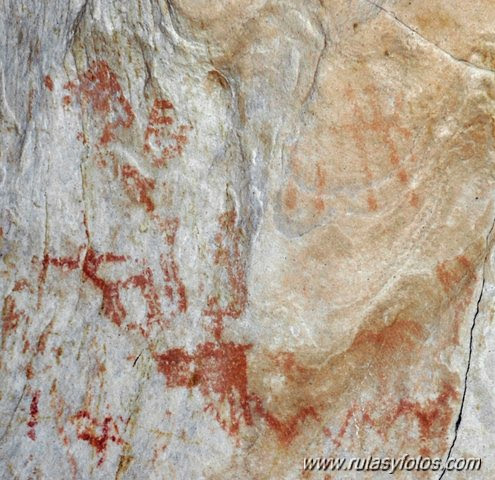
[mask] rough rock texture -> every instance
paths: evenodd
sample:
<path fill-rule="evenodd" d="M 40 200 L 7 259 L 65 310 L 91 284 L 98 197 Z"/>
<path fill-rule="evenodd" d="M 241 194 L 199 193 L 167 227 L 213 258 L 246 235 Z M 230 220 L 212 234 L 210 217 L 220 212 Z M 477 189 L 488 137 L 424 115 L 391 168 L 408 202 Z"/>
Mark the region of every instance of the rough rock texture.
<path fill-rule="evenodd" d="M 493 1 L 249 0 L 133 0 L 124 2 L 96 0 L 1 1 L 0 112 L 2 141 L 0 155 L 0 478 L 7 479 L 279 479 L 324 478 L 324 473 L 303 472 L 304 456 L 482 456 L 481 472 L 397 472 L 393 478 L 494 479 L 495 475 L 495 353 L 493 244 L 495 163 L 495 5 Z M 327 473 L 326 480 L 391 478 L 390 473 Z"/>

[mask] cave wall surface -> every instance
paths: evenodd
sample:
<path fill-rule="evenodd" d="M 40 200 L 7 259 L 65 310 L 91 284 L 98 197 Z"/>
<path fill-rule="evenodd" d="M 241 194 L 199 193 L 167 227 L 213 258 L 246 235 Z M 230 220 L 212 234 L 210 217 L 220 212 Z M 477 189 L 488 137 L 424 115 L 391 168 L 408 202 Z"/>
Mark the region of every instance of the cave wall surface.
<path fill-rule="evenodd" d="M 494 187 L 495 183 L 495 7 L 494 1 L 386 0 L 111 0 L 2 0 L 0 14 L 0 479 L 322 479 L 495 479 Z M 482 457 L 480 471 L 313 472 L 303 469 L 304 457 L 400 457 L 404 455 L 437 458 Z"/>

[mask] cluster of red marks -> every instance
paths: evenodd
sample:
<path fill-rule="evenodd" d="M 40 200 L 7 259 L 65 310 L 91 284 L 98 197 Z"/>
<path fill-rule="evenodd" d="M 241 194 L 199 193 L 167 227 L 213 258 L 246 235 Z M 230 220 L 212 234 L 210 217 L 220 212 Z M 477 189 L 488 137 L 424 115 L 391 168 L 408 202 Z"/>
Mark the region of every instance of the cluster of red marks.
<path fill-rule="evenodd" d="M 128 128 L 134 123 L 135 115 L 129 102 L 124 95 L 121 87 L 115 74 L 110 68 L 107 62 L 103 61 L 94 61 L 86 72 L 79 76 L 79 82 L 68 82 L 63 87 L 77 96 L 83 106 L 90 105 L 94 112 L 103 117 L 104 121 L 103 132 L 99 142 L 103 145 L 107 144 L 115 138 L 115 133 L 118 128 Z M 70 103 L 70 99 L 64 98 L 64 104 Z"/>
<path fill-rule="evenodd" d="M 13 290 L 13 292 L 19 292 L 27 289 L 30 290 L 30 285 L 28 281 L 29 280 L 23 279 L 16 281 Z"/>
<path fill-rule="evenodd" d="M 389 159 L 392 165 L 399 166 L 400 162 L 397 146 L 392 135 L 392 131 L 396 132 L 406 139 L 411 138 L 411 131 L 400 126 L 400 117 L 399 112 L 402 108 L 402 96 L 396 96 L 395 101 L 396 106 L 394 112 L 390 115 L 384 115 L 378 103 L 378 92 L 375 86 L 369 86 L 365 89 L 365 93 L 369 95 L 370 100 L 369 104 L 371 108 L 371 115 L 369 119 L 365 117 L 364 111 L 355 104 L 354 108 L 355 116 L 358 124 L 354 130 L 355 135 L 359 145 L 364 147 L 365 138 L 362 134 L 363 130 L 371 132 L 381 136 L 382 140 L 389 150 Z M 353 92 L 350 87 L 347 92 L 348 97 L 353 99 Z M 399 170 L 398 175 L 407 176 L 406 172 Z"/>
<path fill-rule="evenodd" d="M 22 352 L 23 354 L 27 352 L 28 351 L 30 347 L 30 343 L 29 340 L 26 339 L 24 335 L 23 337 L 24 343 Z"/>
<path fill-rule="evenodd" d="M 367 201 L 368 209 L 371 211 L 376 211 L 378 208 L 378 203 L 374 193 L 370 192 L 369 194 L 368 192 Z"/>
<path fill-rule="evenodd" d="M 454 327 L 452 340 L 455 344 L 459 344 L 459 331 L 463 316 L 467 307 L 470 305 L 474 289 L 473 285 L 476 279 L 475 267 L 466 256 L 461 255 L 450 261 L 445 261 L 438 264 L 436 268 L 436 274 L 446 294 L 455 298 L 456 302 L 454 316 Z"/>
<path fill-rule="evenodd" d="M 98 275 L 98 270 L 103 263 L 123 262 L 127 260 L 125 256 L 108 253 L 98 255 L 93 249 L 89 248 L 86 253 L 82 266 L 83 274 L 102 292 L 103 300 L 103 313 L 114 322 L 117 326 L 121 325 L 127 314 L 120 297 L 120 289 L 138 288 L 147 305 L 147 320 L 146 329 L 133 323 L 129 324 L 129 328 L 139 328 L 143 336 L 147 336 L 148 329 L 155 323 L 162 325 L 164 321 L 164 317 L 161 307 L 160 295 L 156 286 L 151 268 L 146 267 L 139 273 L 131 276 L 125 280 L 109 281 Z M 164 233 L 168 252 L 161 254 L 160 261 L 165 283 L 164 292 L 170 303 L 176 305 L 179 313 L 185 313 L 188 307 L 186 288 L 180 277 L 178 265 L 174 255 L 173 249 L 179 224 L 178 219 L 163 219 L 153 216 Z"/>
<path fill-rule="evenodd" d="M 144 206 L 147 212 L 151 213 L 154 211 L 155 207 L 151 197 L 151 192 L 155 187 L 155 182 L 153 179 L 144 177 L 139 171 L 138 169 L 129 165 L 122 165 L 121 170 L 124 186 L 124 187 L 129 196 Z"/>
<path fill-rule="evenodd" d="M 153 323 L 163 324 L 164 319 L 160 302 L 160 296 L 155 285 L 152 269 L 146 266 L 140 273 L 131 276 L 125 280 L 109 281 L 98 275 L 98 271 L 101 265 L 107 263 L 123 262 L 127 260 L 126 256 L 114 254 L 110 252 L 98 255 L 93 248 L 88 248 L 82 264 L 83 274 L 102 292 L 103 300 L 103 313 L 119 327 L 126 317 L 127 313 L 120 297 L 120 289 L 138 288 L 147 305 L 147 320 L 146 329 L 133 323 L 129 324 L 129 328 L 139 328 L 142 335 L 147 336 L 147 331 Z M 167 220 L 157 219 L 160 227 L 165 233 L 165 239 L 170 252 L 161 255 L 160 261 L 165 283 L 165 294 L 169 300 L 177 305 L 180 313 L 185 313 L 187 309 L 187 298 L 186 289 L 180 277 L 178 266 L 173 253 L 173 247 L 175 243 L 175 238 L 179 223 L 177 219 Z"/>
<path fill-rule="evenodd" d="M 419 195 L 414 191 L 412 191 L 411 194 L 409 202 L 412 207 L 417 208 L 419 207 L 419 200 L 420 202 Z"/>
<path fill-rule="evenodd" d="M 26 366 L 25 370 L 25 374 L 27 379 L 30 380 L 34 377 L 32 362 L 30 361 Z M 25 353 L 25 351 L 22 352 Z"/>
<path fill-rule="evenodd" d="M 150 113 L 149 118 L 148 125 L 145 132 L 145 142 L 152 136 L 158 136 L 159 132 L 158 127 L 164 125 L 171 125 L 173 122 L 173 118 L 166 114 L 168 110 L 173 110 L 174 108 L 173 104 L 169 101 L 165 99 L 155 99 L 152 109 Z M 145 150 L 149 151 L 149 144 L 145 143 Z"/>
<path fill-rule="evenodd" d="M 376 87 L 372 86 L 368 86 L 364 91 L 369 97 L 369 106 L 371 110 L 367 115 L 359 105 L 354 90 L 349 86 L 346 90 L 345 95 L 353 107 L 353 121 L 338 127 L 349 131 L 363 156 L 363 170 L 366 177 L 366 181 L 371 182 L 373 175 L 368 163 L 368 159 L 371 154 L 366 144 L 366 137 L 365 132 L 370 132 L 380 137 L 382 142 L 387 148 L 389 152 L 389 160 L 391 165 L 398 168 L 397 177 L 402 184 L 408 183 L 408 175 L 405 169 L 399 167 L 400 163 L 399 155 L 396 141 L 393 136 L 392 132 L 395 132 L 405 139 L 410 139 L 411 135 L 410 131 L 400 126 L 400 117 L 399 113 L 402 108 L 402 96 L 396 96 L 394 112 L 389 115 L 384 114 L 378 102 L 378 93 Z M 375 212 L 378 208 L 378 203 L 373 191 L 369 190 L 367 199 L 368 209 Z M 417 202 L 417 198 L 413 203 L 411 199 L 411 204 Z"/>
<path fill-rule="evenodd" d="M 16 304 L 15 299 L 10 295 L 5 298 L 4 303 L 2 310 L 2 347 L 3 349 L 7 336 L 13 331 L 15 331 L 20 321 L 27 318 L 25 312 L 22 310 L 18 310 Z"/>
<path fill-rule="evenodd" d="M 187 294 L 185 286 L 180 277 L 178 265 L 174 255 L 173 248 L 175 244 L 177 231 L 179 226 L 179 220 L 176 218 L 158 221 L 159 225 L 165 236 L 165 241 L 169 251 L 165 254 L 161 254 L 160 259 L 160 263 L 164 278 L 165 284 L 165 294 L 172 304 L 177 305 L 179 313 L 186 313 L 188 306 Z"/>
<path fill-rule="evenodd" d="M 127 313 L 123 304 L 120 298 L 120 288 L 134 288 L 139 289 L 146 302 L 147 308 L 147 327 L 151 326 L 152 323 L 157 322 L 161 323 L 163 316 L 160 305 L 160 300 L 155 286 L 152 272 L 150 268 L 146 267 L 141 273 L 131 276 L 125 280 L 110 281 L 105 279 L 98 275 L 98 270 L 102 264 L 107 263 L 123 262 L 127 260 L 125 256 L 112 253 L 107 253 L 99 255 L 90 247 L 86 253 L 82 267 L 83 273 L 102 293 L 103 301 L 103 311 L 104 315 L 111 319 L 119 327 L 126 317 Z M 142 327 L 139 327 L 143 335 L 146 335 L 146 331 Z M 129 328 L 138 327 L 130 323 Z"/>
<path fill-rule="evenodd" d="M 27 423 L 29 429 L 27 434 L 30 439 L 34 441 L 36 439 L 36 435 L 35 428 L 38 422 L 38 415 L 39 413 L 38 404 L 40 396 L 40 392 L 38 389 L 32 397 L 30 408 L 30 417 Z"/>
<path fill-rule="evenodd" d="M 255 411 L 277 435 L 279 440 L 282 444 L 287 446 L 292 442 L 299 432 L 299 425 L 305 422 L 309 417 L 319 422 L 320 418 L 315 408 L 312 406 L 301 407 L 298 412 L 286 420 L 282 421 L 263 407 L 262 400 L 257 396 L 253 395 L 252 397 L 255 403 Z"/>
<path fill-rule="evenodd" d="M 37 353 L 44 353 L 46 348 L 46 343 L 49 335 L 50 335 L 53 324 L 53 319 L 44 330 L 41 334 L 38 340 L 37 346 L 37 350 L 36 348 Z"/>
<path fill-rule="evenodd" d="M 42 263 L 42 267 L 40 272 L 38 286 L 38 308 L 39 308 L 41 301 L 44 286 L 46 279 L 47 272 L 50 265 L 59 268 L 63 271 L 69 271 L 74 270 L 79 268 L 80 260 L 80 254 L 77 258 L 67 257 L 55 257 L 51 256 L 46 252 L 43 257 Z M 80 252 L 82 251 L 84 247 L 80 247 Z"/>
<path fill-rule="evenodd" d="M 74 258 L 72 257 L 53 257 L 47 254 L 45 254 L 42 261 L 41 281 L 44 282 L 46 278 L 46 273 L 49 265 L 60 268 L 64 271 L 68 271 L 73 270 L 79 268 L 79 257 Z"/>
<path fill-rule="evenodd" d="M 325 210 L 325 201 L 323 197 L 327 183 L 327 175 L 320 161 L 317 161 L 314 171 L 314 192 L 311 201 L 311 205 L 312 215 L 321 215 Z M 298 206 L 298 201 L 299 193 L 298 188 L 294 181 L 290 179 L 283 195 L 282 201 L 286 209 L 293 212 Z M 298 176 L 302 170 L 300 163 L 299 157 L 295 156 L 292 159 L 292 171 Z"/>
<path fill-rule="evenodd" d="M 418 422 L 421 441 L 426 442 L 444 437 L 450 424 L 453 413 L 452 407 L 449 404 L 451 399 L 458 400 L 458 394 L 454 388 L 450 385 L 444 384 L 442 390 L 436 398 L 428 401 L 423 406 L 418 402 L 412 402 L 408 400 L 401 400 L 390 418 L 386 419 L 388 424 L 393 424 L 400 416 L 412 416 Z M 429 451 L 424 447 L 420 453 L 428 455 Z"/>
<path fill-rule="evenodd" d="M 297 204 L 297 190 L 292 180 L 290 180 L 284 195 L 284 199 L 283 199 L 285 207 L 289 210 L 293 210 L 296 208 Z"/>
<path fill-rule="evenodd" d="M 303 367 L 296 362 L 296 358 L 294 352 L 279 352 L 275 354 L 270 354 L 269 356 L 276 366 L 282 369 L 282 370 L 287 377 L 291 377 L 296 374 L 303 374 L 307 372 L 307 369 Z"/>
<path fill-rule="evenodd" d="M 476 278 L 473 265 L 465 256 L 461 255 L 456 257 L 454 262 L 445 261 L 437 265 L 436 270 L 436 274 L 443 288 L 446 293 L 452 293 L 453 289 L 464 279 L 466 279 L 470 282 Z"/>
<path fill-rule="evenodd" d="M 91 248 L 87 249 L 82 268 L 84 275 L 102 292 L 103 302 L 103 313 L 117 325 L 120 326 L 122 321 L 126 315 L 125 309 L 120 299 L 119 288 L 119 282 L 105 280 L 97 274 L 99 267 L 104 263 L 109 263 L 122 262 L 126 261 L 126 257 L 121 255 L 116 255 L 112 253 L 107 253 L 99 255 Z"/>
<path fill-rule="evenodd" d="M 234 211 L 228 211 L 219 217 L 220 231 L 215 238 L 215 264 L 221 266 L 224 271 L 229 293 L 228 298 L 222 306 L 218 295 L 209 296 L 204 314 L 214 319 L 214 342 L 199 344 L 191 355 L 182 348 L 174 348 L 155 356 L 159 372 L 165 375 L 167 387 L 199 388 L 200 392 L 208 402 L 205 410 L 213 412 L 221 427 L 232 435 L 238 434 L 242 420 L 247 427 L 253 425 L 253 415 L 257 414 L 277 435 L 281 443 L 289 444 L 297 434 L 299 425 L 309 417 L 318 418 L 315 409 L 310 406 L 302 408 L 292 417 L 284 421 L 265 409 L 262 400 L 256 395 L 249 392 L 248 385 L 248 363 L 246 353 L 252 346 L 222 341 L 223 321 L 226 316 L 235 319 L 240 317 L 246 308 L 247 298 L 246 276 L 240 250 L 242 231 L 236 224 L 236 215 Z M 229 419 L 222 419 L 221 409 L 215 406 L 226 402 L 229 408 Z M 289 369 L 296 368 L 295 361 L 289 354 L 282 360 Z M 173 244 L 175 237 L 175 228 L 169 228 L 168 243 Z"/>
<path fill-rule="evenodd" d="M 50 406 L 55 413 L 54 420 L 57 430 L 58 435 L 66 449 L 68 463 L 71 469 L 72 477 L 74 480 L 78 478 L 78 472 L 77 463 L 74 456 L 71 452 L 70 445 L 70 439 L 64 428 L 65 424 L 64 421 L 65 417 L 64 412 L 66 407 L 63 399 L 57 392 L 57 381 L 54 380 L 50 388 Z"/>
<path fill-rule="evenodd" d="M 251 346 L 220 342 L 216 343 L 208 342 L 198 346 L 194 354 L 190 355 L 182 349 L 176 348 L 156 356 L 159 371 L 166 376 L 166 386 L 171 387 L 198 387 L 205 398 L 212 399 L 212 402 L 208 404 L 207 409 L 215 410 L 213 399 L 216 395 L 219 403 L 227 401 L 230 407 L 230 426 L 221 420 L 219 410 L 215 414 L 220 424 L 232 434 L 238 433 L 240 417 L 242 417 L 247 425 L 252 425 L 252 419 L 247 388 L 247 365 L 246 352 Z M 240 412 L 237 411 L 237 401 L 240 406 Z"/>
<path fill-rule="evenodd" d="M 353 407 L 349 408 L 336 436 L 334 438 L 329 428 L 325 427 L 323 430 L 325 435 L 331 438 L 333 443 L 337 447 L 341 447 L 342 440 L 356 411 L 356 406 L 351 406 Z"/>
<path fill-rule="evenodd" d="M 119 326 L 121 321 L 125 316 L 125 311 L 119 296 L 119 282 L 114 282 L 105 280 L 97 275 L 97 272 L 102 263 L 122 262 L 126 261 L 126 257 L 109 253 L 98 255 L 92 248 L 88 248 L 82 262 L 82 272 L 96 287 L 102 291 L 103 299 L 103 313 Z M 81 263 L 80 254 L 76 257 L 52 257 L 45 254 L 39 278 L 39 289 L 42 290 L 46 277 L 49 265 L 67 270 L 72 270 L 80 268 Z"/>
<path fill-rule="evenodd" d="M 107 62 L 102 59 L 91 63 L 89 69 L 78 77 L 78 81 L 69 81 L 63 87 L 76 96 L 83 107 L 90 106 L 94 112 L 103 118 L 103 132 L 99 140 L 100 145 L 104 146 L 115 139 L 118 128 L 130 128 L 135 120 L 135 116 L 131 104 L 124 95 L 116 74 L 111 70 Z M 159 167 L 166 165 L 167 161 L 182 154 L 184 147 L 188 140 L 186 134 L 190 127 L 185 125 L 172 126 L 175 122 L 172 116 L 174 108 L 173 104 L 167 99 L 155 99 L 152 107 L 144 134 L 144 143 L 143 148 L 145 153 L 156 154 L 152 156 L 154 166 Z M 65 95 L 62 100 L 63 106 L 69 106 L 72 102 L 72 95 Z M 48 75 L 45 79 L 45 85 L 52 91 L 53 83 Z"/>
<path fill-rule="evenodd" d="M 410 352 L 414 350 L 426 336 L 425 332 L 421 324 L 411 320 L 402 319 L 398 317 L 391 324 L 376 332 L 368 330 L 362 330 L 356 336 L 353 342 L 353 347 L 367 346 L 367 348 L 373 347 L 379 351 L 380 355 L 386 354 L 391 356 L 398 352 Z"/>
<path fill-rule="evenodd" d="M 89 444 L 96 452 L 100 457 L 97 466 L 101 466 L 105 460 L 107 447 L 110 442 L 121 445 L 123 442 L 120 436 L 118 426 L 111 416 L 107 416 L 100 422 L 91 416 L 89 412 L 85 410 L 81 410 L 74 415 L 71 420 L 76 426 L 78 438 L 89 443 Z"/>
<path fill-rule="evenodd" d="M 321 162 L 317 160 L 314 169 L 314 175 L 310 193 L 305 187 L 302 191 L 292 177 L 288 182 L 282 193 L 281 199 L 286 216 L 292 216 L 291 220 L 303 226 L 307 222 L 314 224 L 318 222 L 318 218 L 322 216 L 326 211 L 327 205 L 325 198 L 325 192 L 327 185 L 327 174 L 324 167 Z M 301 176 L 304 169 L 300 164 L 300 160 L 298 156 L 294 155 L 291 159 L 291 166 L 293 174 L 297 177 Z"/>
<path fill-rule="evenodd" d="M 235 436 L 239 431 L 241 420 L 248 426 L 253 426 L 253 413 L 258 414 L 277 435 L 281 443 L 289 445 L 298 432 L 298 426 L 309 417 L 319 419 L 314 407 L 304 407 L 295 415 L 285 421 L 281 420 L 264 408 L 262 401 L 258 396 L 250 393 L 248 389 L 248 364 L 245 352 L 252 346 L 220 341 L 199 344 L 193 354 L 188 354 L 184 349 L 178 348 L 171 349 L 162 354 L 155 356 L 159 371 L 165 375 L 167 387 L 184 387 L 189 388 L 198 387 L 203 396 L 210 401 L 204 410 L 214 412 L 216 419 L 224 430 Z M 222 419 L 221 410 L 214 405 L 226 402 L 229 406 L 230 420 Z"/>
<path fill-rule="evenodd" d="M 216 249 L 214 259 L 215 264 L 223 268 L 226 274 L 227 285 L 229 290 L 228 301 L 226 305 L 221 305 L 221 301 L 219 295 L 210 295 L 207 300 L 207 306 L 203 313 L 207 316 L 213 319 L 214 325 L 213 333 L 217 341 L 221 337 L 223 330 L 223 321 L 226 316 L 235 319 L 240 317 L 244 311 L 247 303 L 248 294 L 247 289 L 245 268 L 241 257 L 240 244 L 242 237 L 242 229 L 236 225 L 236 212 L 232 210 L 221 215 L 219 219 L 220 231 L 215 237 Z"/>
<path fill-rule="evenodd" d="M 359 409 L 356 404 L 349 408 L 337 434 L 333 436 L 329 428 L 325 427 L 323 430 L 325 435 L 331 438 L 334 445 L 340 447 L 350 424 L 351 420 L 362 425 L 368 425 L 383 437 L 387 437 L 388 432 L 401 417 L 410 417 L 418 423 L 421 445 L 420 454 L 429 455 L 431 451 L 425 446 L 434 441 L 436 442 L 445 437 L 453 415 L 453 410 L 450 404 L 450 400 L 458 400 L 458 392 L 450 385 L 445 382 L 436 398 L 428 400 L 423 404 L 417 401 L 412 401 L 408 399 L 401 399 L 390 411 L 383 415 L 374 417 L 368 412 L 372 407 L 368 406 L 364 409 Z"/>
<path fill-rule="evenodd" d="M 394 398 L 382 396 L 377 402 L 372 402 L 362 405 L 353 404 L 348 410 L 340 426 L 333 435 L 329 428 L 324 428 L 324 434 L 330 437 L 336 448 L 340 447 L 351 422 L 363 427 L 367 426 L 374 430 L 386 440 L 390 430 L 401 417 L 408 423 L 407 428 L 417 422 L 419 433 L 419 445 L 422 451 L 426 451 L 426 446 L 433 445 L 440 449 L 439 445 L 445 435 L 452 419 L 453 411 L 450 400 L 458 400 L 458 395 L 453 386 L 445 382 L 439 387 L 439 392 L 435 398 L 422 402 L 405 397 L 398 401 Z M 366 356 L 371 362 L 378 361 L 378 374 L 384 388 L 387 380 L 382 373 L 383 367 L 383 358 L 392 361 L 399 353 L 402 361 L 406 361 L 410 356 L 411 360 L 418 354 L 418 347 L 425 341 L 427 334 L 421 324 L 397 316 L 391 324 L 376 331 L 365 330 L 359 333 L 354 340 L 352 348 L 366 352 Z"/>
<path fill-rule="evenodd" d="M 51 91 L 53 91 L 54 86 L 52 78 L 51 79 L 50 75 L 46 75 L 44 78 L 44 84 L 47 89 Z"/>
<path fill-rule="evenodd" d="M 122 288 L 129 288 L 131 287 L 139 289 L 147 305 L 147 322 L 146 327 L 149 329 L 153 323 L 163 324 L 163 315 L 161 309 L 159 296 L 156 289 L 151 269 L 147 266 L 142 273 L 134 275 L 122 282 Z M 143 336 L 147 336 L 147 331 L 142 326 L 138 326 Z M 136 328 L 136 324 L 130 324 L 129 328 Z"/>
<path fill-rule="evenodd" d="M 153 156 L 153 165 L 157 167 L 162 167 L 166 165 L 169 160 L 182 154 L 184 147 L 187 142 L 186 132 L 188 131 L 189 127 L 185 125 L 179 125 L 175 130 L 171 130 L 174 120 L 171 115 L 173 112 L 174 107 L 172 103 L 165 99 L 155 99 L 154 103 L 149 116 L 148 124 L 145 131 L 143 148 L 145 153 L 152 153 L 153 150 L 159 153 Z"/>
<path fill-rule="evenodd" d="M 314 205 L 318 213 L 322 213 L 325 208 L 325 205 L 322 196 L 323 191 L 326 186 L 326 176 L 319 162 L 317 162 L 316 169 L 316 183 L 317 195 L 314 201 Z"/>
<path fill-rule="evenodd" d="M 53 257 L 45 254 L 39 278 L 40 292 L 46 279 L 47 271 L 50 265 L 67 271 L 82 268 L 83 276 L 90 280 L 92 284 L 102 292 L 102 307 L 104 315 L 117 325 L 121 326 L 126 317 L 127 313 L 120 297 L 120 289 L 134 288 L 139 290 L 147 305 L 147 329 L 154 323 L 162 324 L 164 318 L 161 308 L 160 297 L 154 281 L 152 269 L 145 266 L 142 271 L 123 280 L 108 280 L 97 273 L 103 264 L 124 262 L 128 260 L 126 256 L 110 252 L 99 254 L 90 246 L 81 260 L 81 253 L 76 257 Z M 165 238 L 170 252 L 161 255 L 161 266 L 163 271 L 165 283 L 165 294 L 169 300 L 177 305 L 179 313 L 185 313 L 187 309 L 187 297 L 185 287 L 180 277 L 178 266 L 173 253 L 173 248 L 178 227 L 178 219 L 160 221 L 160 226 L 166 233 Z M 15 310 L 13 300 L 8 301 L 4 316 L 9 321 L 3 325 L 9 325 L 18 320 L 19 315 Z M 129 323 L 129 328 L 139 328 L 142 334 L 146 336 L 146 330 L 141 326 Z M 86 247 L 80 247 L 80 253 Z"/>

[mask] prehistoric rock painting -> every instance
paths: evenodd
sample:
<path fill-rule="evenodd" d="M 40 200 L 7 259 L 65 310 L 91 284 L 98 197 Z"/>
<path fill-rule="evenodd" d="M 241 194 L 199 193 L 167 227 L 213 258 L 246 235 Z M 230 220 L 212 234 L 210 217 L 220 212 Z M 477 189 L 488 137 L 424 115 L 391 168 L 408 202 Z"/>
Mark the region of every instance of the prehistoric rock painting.
<path fill-rule="evenodd" d="M 103 131 L 99 141 L 100 145 L 105 145 L 115 139 L 115 131 L 121 128 L 128 128 L 133 124 L 135 115 L 129 102 L 124 96 L 120 85 L 115 74 L 109 67 L 105 61 L 96 61 L 91 64 L 89 69 L 79 78 L 79 82 L 69 82 L 63 87 L 78 97 L 81 103 L 83 108 L 91 108 L 91 113 L 101 118 Z M 69 97 L 64 96 L 64 101 L 70 103 Z"/>
<path fill-rule="evenodd" d="M 495 93 L 492 30 L 495 12 L 488 1 L 474 6 L 421 1 L 388 3 L 333 1 L 212 2 L 177 0 L 149 4 L 133 1 L 117 6 L 90 0 L 80 5 L 41 2 L 35 11 L 23 0 L 7 7 L 5 61 L 0 61 L 0 111 L 3 145 L 0 159 L 1 396 L 0 478 L 132 479 L 136 478 L 211 479 L 389 479 L 389 471 L 318 469 L 308 458 L 424 457 L 441 459 L 440 470 L 395 470 L 395 478 L 491 479 L 495 473 L 494 432 L 487 423 L 493 418 L 492 352 Z M 452 472 L 445 466 L 448 459 L 483 456 L 483 470 Z"/>

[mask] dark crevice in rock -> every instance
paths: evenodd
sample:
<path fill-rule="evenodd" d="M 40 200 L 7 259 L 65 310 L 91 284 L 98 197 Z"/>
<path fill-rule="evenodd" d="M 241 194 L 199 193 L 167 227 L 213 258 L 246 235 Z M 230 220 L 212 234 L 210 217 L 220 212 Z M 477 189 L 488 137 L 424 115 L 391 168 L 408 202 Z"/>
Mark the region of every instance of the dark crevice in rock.
<path fill-rule="evenodd" d="M 454 437 L 452 442 L 449 448 L 448 453 L 446 458 L 446 462 L 450 459 L 452 451 L 455 445 L 457 439 L 458 433 L 459 428 L 461 423 L 464 406 L 467 390 L 468 378 L 470 369 L 473 350 L 473 343 L 474 329 L 476 325 L 476 321 L 480 310 L 480 304 L 483 294 L 485 282 L 485 279 L 483 278 L 481 287 L 481 291 L 477 301 L 475 314 L 474 315 L 470 330 L 469 351 L 467 364 L 464 381 L 464 386 L 462 398 L 459 412 L 458 417 L 455 424 L 455 428 Z M 447 470 L 444 467 L 440 476 L 438 480 L 441 480 Z"/>
<path fill-rule="evenodd" d="M 476 303 L 476 309 L 471 326 L 470 330 L 469 349 L 467 365 L 464 380 L 464 386 L 462 398 L 458 416 L 455 425 L 454 437 L 448 451 L 445 462 L 447 462 L 450 458 L 458 436 L 458 432 L 462 421 L 462 417 L 467 390 L 470 369 L 473 352 L 474 332 L 478 315 L 480 311 L 480 304 L 483 296 L 485 284 L 485 277 L 483 275 L 480 293 Z M 483 263 L 483 269 L 490 252 L 490 238 L 495 226 L 495 218 L 486 237 L 487 253 Z M 444 467 L 438 480 L 442 479 L 447 471 L 445 467 Z"/>
<path fill-rule="evenodd" d="M 461 58 L 457 57 L 437 44 L 425 37 L 419 32 L 407 24 L 394 14 L 393 12 L 370 0 L 364 0 L 368 3 L 375 6 L 378 9 L 386 14 L 390 18 L 395 21 L 401 26 L 410 32 L 414 35 L 420 38 L 425 42 L 441 52 L 455 62 L 465 65 L 465 66 L 491 73 L 495 73 L 495 70 L 486 67 L 480 66 Z"/>
<path fill-rule="evenodd" d="M 25 395 L 27 386 L 27 383 L 25 383 L 21 393 L 12 413 L 10 416 L 9 420 L 3 433 L 0 438 L 0 443 L 6 437 L 9 432 L 12 422 L 19 407 L 21 402 Z"/>

